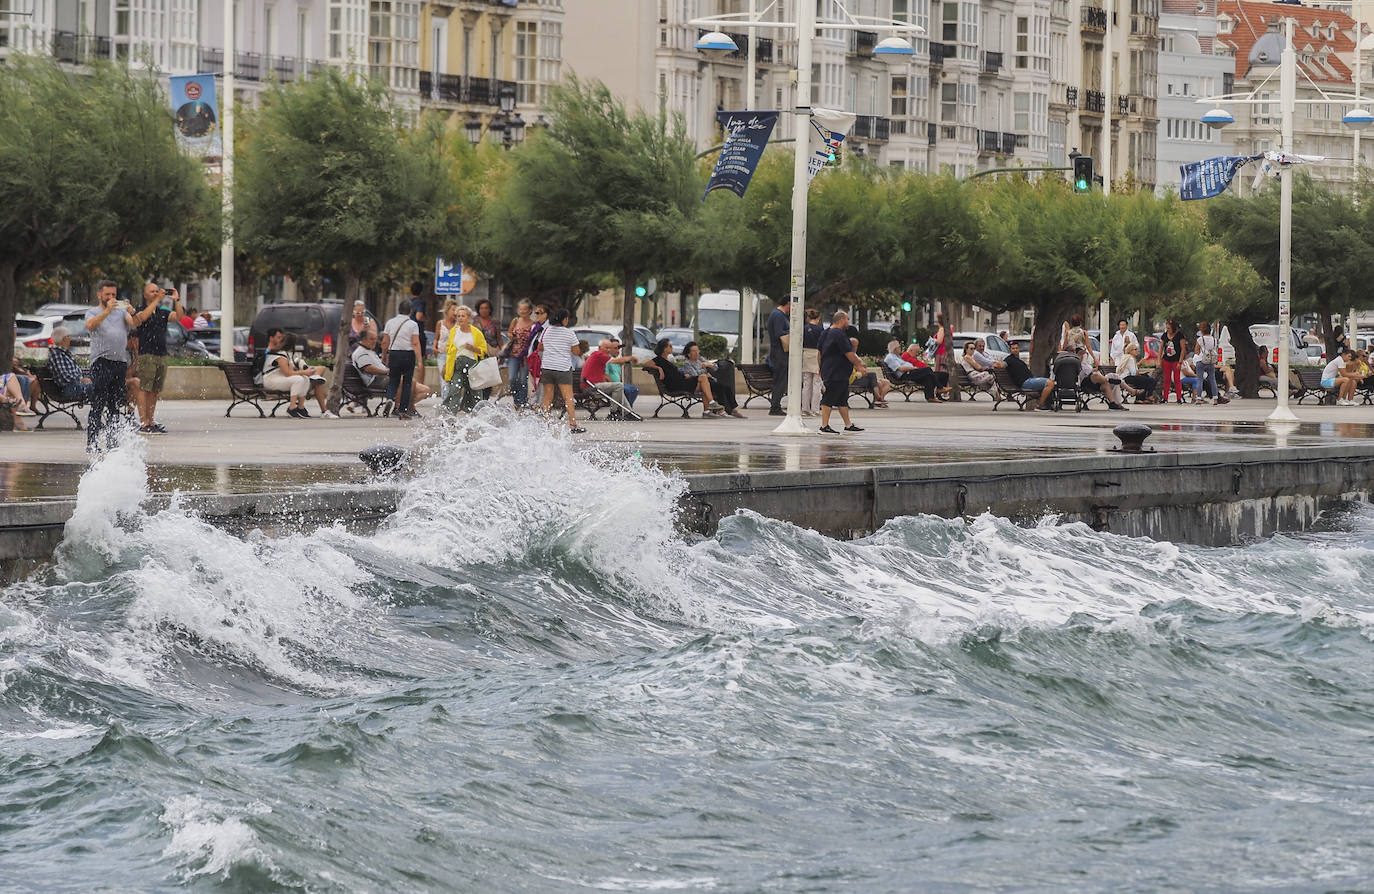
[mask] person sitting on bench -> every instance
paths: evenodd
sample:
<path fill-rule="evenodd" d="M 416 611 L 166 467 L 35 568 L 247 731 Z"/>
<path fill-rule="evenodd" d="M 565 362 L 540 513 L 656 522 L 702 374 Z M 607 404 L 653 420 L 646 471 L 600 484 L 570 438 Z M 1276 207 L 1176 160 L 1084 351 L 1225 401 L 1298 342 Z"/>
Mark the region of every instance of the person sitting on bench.
<path fill-rule="evenodd" d="M 733 385 L 733 368 L 730 366 L 728 378 L 718 364 L 702 360 L 698 343 L 692 340 L 685 345 L 682 372 L 687 381 L 696 383 L 692 390 L 699 390 L 711 415 L 723 416 L 728 415 L 738 418 L 746 418 L 738 408 Z"/>
<path fill-rule="evenodd" d="M 47 366 L 61 398 L 64 402 L 88 402 L 94 393 L 94 387 L 89 376 L 86 376 L 70 351 L 71 336 L 65 327 L 55 327 L 51 336 L 52 342 L 47 361 Z"/>
<path fill-rule="evenodd" d="M 938 394 L 948 395 L 952 389 L 949 385 L 949 375 L 948 371 L 932 369 L 924 357 L 924 349 L 920 343 L 913 341 L 900 356 L 902 362 L 911 366 L 914 371 L 908 379 L 923 387 L 927 402 L 935 402 Z"/>

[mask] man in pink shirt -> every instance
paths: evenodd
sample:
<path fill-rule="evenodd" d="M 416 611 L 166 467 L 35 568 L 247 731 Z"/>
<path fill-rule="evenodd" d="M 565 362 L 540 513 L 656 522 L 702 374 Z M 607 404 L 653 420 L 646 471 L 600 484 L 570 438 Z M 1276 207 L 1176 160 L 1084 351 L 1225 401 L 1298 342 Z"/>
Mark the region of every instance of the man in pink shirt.
<path fill-rule="evenodd" d="M 586 383 L 607 396 L 618 406 L 611 414 L 627 413 L 638 421 L 638 416 L 629 410 L 629 404 L 622 382 L 611 380 L 607 373 L 608 364 L 617 364 L 634 363 L 633 357 L 615 357 L 612 340 L 604 339 L 598 343 L 598 348 L 588 355 L 581 371 L 581 376 Z"/>

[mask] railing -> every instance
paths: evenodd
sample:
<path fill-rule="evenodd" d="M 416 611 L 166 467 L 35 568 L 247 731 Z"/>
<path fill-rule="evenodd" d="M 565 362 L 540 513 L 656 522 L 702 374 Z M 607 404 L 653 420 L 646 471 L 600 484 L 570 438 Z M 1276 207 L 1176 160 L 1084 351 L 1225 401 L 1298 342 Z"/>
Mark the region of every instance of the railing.
<path fill-rule="evenodd" d="M 1089 112 L 1101 114 L 1105 109 L 1105 97 L 1102 92 L 1093 90 L 1086 90 L 1084 96 L 1083 110 Z"/>
<path fill-rule="evenodd" d="M 979 130 L 978 133 L 978 148 L 979 154 L 998 153 L 1000 150 L 1000 132 Z"/>
<path fill-rule="evenodd" d="M 1065 101 L 1069 108 L 1074 109 L 1078 107 L 1079 95 L 1079 88 L 1070 86 L 1066 88 Z"/>
<path fill-rule="evenodd" d="M 936 123 L 931 122 L 927 124 L 927 139 L 928 145 L 935 145 L 937 141 L 937 137 L 938 127 Z"/>
<path fill-rule="evenodd" d="M 981 72 L 987 74 L 997 74 L 1004 66 L 1004 56 L 1002 52 L 988 51 L 984 51 L 982 58 L 982 65 Z"/>
<path fill-rule="evenodd" d="M 890 121 L 887 117 L 861 115 L 856 117 L 853 129 L 854 137 L 885 142 L 890 138 Z"/>
<path fill-rule="evenodd" d="M 1001 154 L 1010 155 L 1014 154 L 1018 144 L 1018 134 L 1003 132 L 1001 135 L 1001 146 L 1000 148 Z"/>
<path fill-rule="evenodd" d="M 93 59 L 102 58 L 108 59 L 111 54 L 111 38 L 89 35 L 85 35 L 64 31 L 54 31 L 52 38 L 52 56 L 59 61 L 74 64 L 85 64 Z"/>
<path fill-rule="evenodd" d="M 940 43 L 933 42 L 929 44 L 930 62 L 931 65 L 942 65 L 945 58 L 953 58 L 956 54 L 956 47 Z"/>
<path fill-rule="evenodd" d="M 1116 112 L 1117 116 L 1125 116 L 1131 114 L 1131 96 L 1116 96 L 1116 103 L 1117 107 Z"/>
<path fill-rule="evenodd" d="M 760 62 L 773 62 L 774 44 L 772 39 L 764 38 L 758 38 L 756 48 L 756 59 Z"/>
<path fill-rule="evenodd" d="M 1081 24 L 1082 29 L 1105 32 L 1107 24 L 1107 12 L 1103 9 L 1090 6 L 1082 7 Z"/>

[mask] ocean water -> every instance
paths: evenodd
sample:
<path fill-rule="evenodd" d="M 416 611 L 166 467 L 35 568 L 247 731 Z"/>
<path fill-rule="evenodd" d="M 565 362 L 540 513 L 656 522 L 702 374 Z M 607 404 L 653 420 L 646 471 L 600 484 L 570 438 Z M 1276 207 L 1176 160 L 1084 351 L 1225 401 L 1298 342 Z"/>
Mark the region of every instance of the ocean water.
<path fill-rule="evenodd" d="M 52 568 L 0 591 L 0 891 L 471 892 L 686 891 L 742 892 L 1374 890 L 1374 512 L 1356 508 L 1326 521 L 1321 532 L 1220 549 L 1124 538 L 1050 520 L 1026 529 L 989 516 L 964 522 L 914 515 L 847 543 L 749 513 L 726 519 L 714 539 L 687 539 L 672 524 L 681 482 L 638 461 L 631 449 L 574 443 L 532 421 L 491 414 L 425 430 L 422 471 L 406 485 L 403 509 L 372 536 L 332 529 L 284 536 L 231 536 L 200 521 L 189 503 L 152 514 L 140 510 L 147 472 L 134 444 L 86 472 L 66 539 Z"/>

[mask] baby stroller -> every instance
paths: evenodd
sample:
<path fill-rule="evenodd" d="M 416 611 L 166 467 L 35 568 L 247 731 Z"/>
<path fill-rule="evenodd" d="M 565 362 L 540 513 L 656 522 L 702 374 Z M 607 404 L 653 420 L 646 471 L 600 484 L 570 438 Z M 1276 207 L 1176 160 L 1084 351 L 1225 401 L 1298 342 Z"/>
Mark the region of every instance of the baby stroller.
<path fill-rule="evenodd" d="M 1049 401 L 1049 406 L 1056 411 L 1060 410 L 1066 402 L 1073 404 L 1077 413 L 1082 411 L 1084 404 L 1078 389 L 1078 385 L 1081 362 L 1075 354 L 1063 353 L 1057 356 L 1053 364 L 1052 375 L 1054 386 Z"/>

